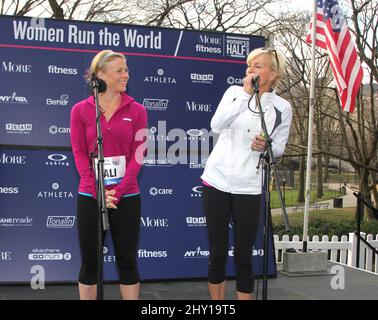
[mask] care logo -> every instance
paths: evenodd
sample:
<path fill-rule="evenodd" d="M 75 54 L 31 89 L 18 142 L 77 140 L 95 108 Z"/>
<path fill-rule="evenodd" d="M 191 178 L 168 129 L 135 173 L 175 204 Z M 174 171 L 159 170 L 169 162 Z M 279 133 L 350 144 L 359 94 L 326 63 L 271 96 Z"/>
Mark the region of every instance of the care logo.
<path fill-rule="evenodd" d="M 236 78 L 232 76 L 229 76 L 227 79 L 227 83 L 230 85 L 243 85 L 243 79 L 241 78 Z"/>
<path fill-rule="evenodd" d="M 167 188 L 163 188 L 151 187 L 149 190 L 150 195 L 153 196 L 161 196 L 172 195 L 173 193 L 173 189 Z"/>
<path fill-rule="evenodd" d="M 69 134 L 70 132 L 70 128 L 64 127 L 59 127 L 55 125 L 51 125 L 49 128 L 49 133 L 53 135 L 58 134 Z"/>

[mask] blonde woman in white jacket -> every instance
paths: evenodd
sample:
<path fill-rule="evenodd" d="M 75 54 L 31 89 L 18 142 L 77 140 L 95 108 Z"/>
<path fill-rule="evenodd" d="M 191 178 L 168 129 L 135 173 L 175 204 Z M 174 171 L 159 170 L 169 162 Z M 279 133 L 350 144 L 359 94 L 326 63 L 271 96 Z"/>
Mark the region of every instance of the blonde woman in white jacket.
<path fill-rule="evenodd" d="M 227 89 L 211 121 L 211 128 L 214 133 L 219 134 L 219 138 L 207 162 L 202 176 L 203 188 L 203 202 L 206 218 L 210 252 L 208 274 L 208 286 L 211 299 L 216 300 L 221 300 L 225 298 L 225 270 L 228 248 L 228 226 L 231 219 L 233 223 L 234 239 L 234 253 L 236 277 L 236 299 L 247 300 L 253 299 L 254 281 L 252 262 L 252 249 L 260 219 L 262 183 L 262 167 L 256 168 L 261 154 L 266 148 L 266 141 L 262 134 L 261 119 L 254 95 L 252 80 L 259 76 L 259 94 L 266 124 L 272 143 L 272 150 L 275 157 L 282 156 L 288 139 L 292 117 L 292 111 L 289 102 L 278 96 L 273 89 L 282 74 L 284 66 L 284 59 L 276 50 L 269 48 L 260 48 L 252 51 L 247 58 L 246 76 L 243 80 L 243 86 L 232 86 Z"/>

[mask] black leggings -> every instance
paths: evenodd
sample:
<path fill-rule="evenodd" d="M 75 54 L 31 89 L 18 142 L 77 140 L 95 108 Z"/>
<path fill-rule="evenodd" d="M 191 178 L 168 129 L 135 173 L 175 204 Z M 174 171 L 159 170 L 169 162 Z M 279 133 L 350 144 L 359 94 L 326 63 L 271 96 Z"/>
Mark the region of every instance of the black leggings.
<path fill-rule="evenodd" d="M 112 236 L 118 271 L 121 284 L 128 285 L 139 283 L 139 275 L 137 267 L 137 251 L 139 236 L 141 209 L 140 198 L 139 194 L 134 196 L 124 197 L 118 202 L 117 209 L 108 209 L 109 215 L 109 223 Z M 92 285 L 97 283 L 97 233 L 98 235 L 97 222 L 98 213 L 97 206 L 97 200 L 91 197 L 79 194 L 77 202 L 77 214 L 79 238 L 82 261 L 79 277 L 79 282 L 88 285 Z"/>
<path fill-rule="evenodd" d="M 210 254 L 208 270 L 208 281 L 213 284 L 218 284 L 224 281 L 226 277 L 226 264 L 228 252 L 229 223 L 232 215 L 234 239 L 234 258 L 236 269 L 236 285 L 237 291 L 245 293 L 252 293 L 254 289 L 254 278 L 252 264 L 252 251 L 260 219 L 261 195 L 256 195 L 234 194 L 223 192 L 215 188 L 204 186 L 202 195 L 207 224 Z"/>

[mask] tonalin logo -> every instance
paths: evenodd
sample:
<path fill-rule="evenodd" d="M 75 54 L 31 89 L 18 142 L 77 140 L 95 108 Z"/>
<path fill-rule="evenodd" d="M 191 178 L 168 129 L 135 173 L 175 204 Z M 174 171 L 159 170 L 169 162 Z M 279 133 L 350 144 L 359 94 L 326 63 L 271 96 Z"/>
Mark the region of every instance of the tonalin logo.
<path fill-rule="evenodd" d="M 69 167 L 70 163 L 66 160 L 69 158 L 65 155 L 61 154 L 51 154 L 46 158 L 48 159 L 45 163 L 45 165 L 50 166 L 62 166 Z"/>
<path fill-rule="evenodd" d="M 160 68 L 156 71 L 156 75 L 150 75 L 145 77 L 144 82 L 150 83 L 167 84 L 175 84 L 177 83 L 175 78 L 172 76 L 166 75 L 164 69 Z"/>
<path fill-rule="evenodd" d="M 226 36 L 226 55 L 235 58 L 246 58 L 249 53 L 249 39 L 244 37 L 234 36 Z"/>
<path fill-rule="evenodd" d="M 230 85 L 243 85 L 243 79 L 241 78 L 236 78 L 232 76 L 229 76 L 227 79 L 227 83 Z"/>
<path fill-rule="evenodd" d="M 153 196 L 161 196 L 172 195 L 173 193 L 173 189 L 167 188 L 163 188 L 151 187 L 149 190 L 150 195 Z"/>
<path fill-rule="evenodd" d="M 26 163 L 26 156 L 22 156 L 10 155 L 5 153 L 1 153 L 3 154 L 0 154 L 0 164 L 7 165 L 25 165 Z"/>
<path fill-rule="evenodd" d="M 63 94 L 57 99 L 47 98 L 46 101 L 46 105 L 49 106 L 67 106 L 69 102 L 69 95 L 65 94 Z"/>
<path fill-rule="evenodd" d="M 1 217 L 0 220 L 0 226 L 3 227 L 29 227 L 33 226 L 33 218 L 28 216 L 24 217 Z"/>
<path fill-rule="evenodd" d="M 73 198 L 73 196 L 72 192 L 63 190 L 58 190 L 60 189 L 60 185 L 56 182 L 51 185 L 51 190 L 43 191 L 39 191 L 37 195 L 37 198 L 51 198 L 60 199 Z"/>
<path fill-rule="evenodd" d="M 46 226 L 48 228 L 72 228 L 74 225 L 76 216 L 49 216 L 47 217 Z"/>
<path fill-rule="evenodd" d="M 0 103 L 9 104 L 29 104 L 29 102 L 26 97 L 18 95 L 15 91 L 9 95 L 0 95 Z"/>
<path fill-rule="evenodd" d="M 55 74 L 72 75 L 77 75 L 78 73 L 78 69 L 74 68 L 70 68 L 54 65 L 49 65 L 48 68 L 48 73 L 51 74 Z"/>
<path fill-rule="evenodd" d="M 209 257 L 210 254 L 208 250 L 202 250 L 200 246 L 198 246 L 195 250 L 187 251 L 186 252 L 185 251 L 184 258 L 205 258 Z"/>
<path fill-rule="evenodd" d="M 32 131 L 32 124 L 28 123 L 19 124 L 11 123 L 6 123 L 5 126 L 7 134 L 30 134 Z"/>
<path fill-rule="evenodd" d="M 68 127 L 59 127 L 55 125 L 51 125 L 49 128 L 49 133 L 53 135 L 58 134 L 69 134 L 70 132 L 70 128 Z"/>
<path fill-rule="evenodd" d="M 29 64 L 25 64 L 15 63 L 11 61 L 1 61 L 1 69 L 0 67 L 1 72 L 18 73 L 31 73 L 32 71 L 32 65 Z"/>
<path fill-rule="evenodd" d="M 166 111 L 168 107 L 169 100 L 167 99 L 149 98 L 144 98 L 143 102 L 143 106 L 145 106 L 147 110 L 156 111 Z"/>
<path fill-rule="evenodd" d="M 34 249 L 33 248 L 32 253 L 28 254 L 28 260 L 37 261 L 55 261 L 60 260 L 67 261 L 71 260 L 72 254 L 69 252 L 62 253 L 60 249 L 49 249 L 45 248 L 47 249 Z"/>
<path fill-rule="evenodd" d="M 199 40 L 195 47 L 196 52 L 203 53 L 214 54 L 218 54 L 218 55 L 222 54 L 223 40 L 223 36 L 216 36 L 212 35 L 212 36 L 204 34 L 200 34 L 199 36 Z"/>

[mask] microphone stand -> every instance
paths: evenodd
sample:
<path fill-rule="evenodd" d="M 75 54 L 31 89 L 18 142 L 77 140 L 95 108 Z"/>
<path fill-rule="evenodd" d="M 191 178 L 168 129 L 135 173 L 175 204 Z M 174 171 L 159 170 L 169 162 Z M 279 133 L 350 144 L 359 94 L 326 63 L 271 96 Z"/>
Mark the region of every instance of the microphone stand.
<path fill-rule="evenodd" d="M 361 222 L 363 214 L 364 206 L 365 205 L 372 211 L 375 218 L 378 219 L 378 210 L 373 207 L 368 203 L 367 203 L 363 197 L 361 192 L 353 192 L 353 194 L 357 199 L 357 224 L 355 234 L 357 237 L 356 259 L 356 267 L 359 268 L 360 260 L 360 241 L 363 241 L 365 245 L 369 247 L 375 254 L 378 254 L 378 250 L 374 247 L 365 239 L 361 236 L 360 232 Z"/>
<path fill-rule="evenodd" d="M 106 204 L 104 177 L 104 164 L 103 143 L 103 139 L 101 130 L 100 119 L 101 114 L 100 109 L 98 96 L 99 94 L 99 89 L 100 85 L 97 77 L 93 76 L 91 80 L 92 87 L 96 110 L 96 119 L 97 141 L 97 154 L 91 153 L 92 159 L 97 158 L 97 166 L 93 166 L 94 170 L 97 170 L 97 193 L 98 215 L 98 227 L 97 268 L 97 300 L 104 300 L 103 285 L 103 272 L 102 268 L 103 262 L 103 239 L 106 231 L 109 230 L 108 211 Z"/>
<path fill-rule="evenodd" d="M 263 268 L 263 278 L 262 299 L 267 301 L 268 271 L 268 254 L 267 254 L 269 242 L 271 228 L 270 194 L 269 190 L 271 170 L 273 173 L 276 189 L 278 193 L 283 215 L 284 222 L 286 231 L 291 231 L 292 229 L 289 222 L 279 183 L 275 165 L 277 164 L 272 150 L 272 140 L 268 132 L 264 118 L 264 112 L 263 112 L 259 95 L 259 81 L 252 81 L 254 92 L 256 99 L 256 104 L 258 108 L 261 120 L 261 126 L 267 142 L 267 149 L 260 154 L 260 159 L 257 168 L 258 169 L 262 160 L 263 164 L 262 205 L 264 208 L 264 229 L 263 227 L 264 240 L 263 251 L 264 249 Z M 271 239 L 273 244 L 272 237 Z"/>

